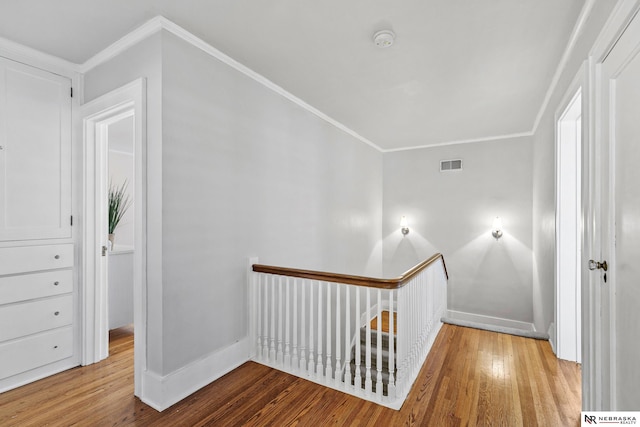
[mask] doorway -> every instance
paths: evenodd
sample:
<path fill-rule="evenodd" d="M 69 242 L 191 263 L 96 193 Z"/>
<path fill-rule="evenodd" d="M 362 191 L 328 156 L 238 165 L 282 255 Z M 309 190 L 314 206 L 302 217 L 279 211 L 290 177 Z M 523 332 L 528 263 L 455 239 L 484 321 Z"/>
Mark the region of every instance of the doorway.
<path fill-rule="evenodd" d="M 107 256 L 107 271 L 108 307 L 107 314 L 109 331 L 128 326 L 133 324 L 133 260 L 135 248 L 134 241 L 133 195 L 134 175 L 134 149 L 135 113 L 132 109 L 107 124 L 107 156 L 108 198 L 109 202 L 108 213 L 108 232 L 109 238 Z"/>
<path fill-rule="evenodd" d="M 146 367 L 146 307 L 145 302 L 146 278 L 145 193 L 145 142 L 146 134 L 145 97 L 145 81 L 140 79 L 100 97 L 81 107 L 84 160 L 84 200 L 82 260 L 82 365 L 92 364 L 108 357 L 110 320 L 115 315 L 109 316 L 109 282 L 109 255 L 122 248 L 123 254 L 130 254 L 131 301 L 132 319 L 134 327 L 134 395 L 142 397 L 142 374 Z M 132 228 L 129 235 L 123 232 L 110 248 L 108 233 L 108 201 L 110 188 L 122 186 L 125 178 L 132 200 L 129 224 Z M 110 137 L 118 134 L 121 127 L 132 148 L 124 150 Z M 121 148 L 115 153 L 110 153 L 109 148 Z M 115 173 L 117 167 L 128 170 Z"/>
<path fill-rule="evenodd" d="M 581 88 L 571 90 L 571 96 L 556 121 L 556 271 L 555 284 L 556 306 L 555 312 L 556 330 L 554 349 L 558 358 L 581 363 L 581 189 L 582 102 Z"/>

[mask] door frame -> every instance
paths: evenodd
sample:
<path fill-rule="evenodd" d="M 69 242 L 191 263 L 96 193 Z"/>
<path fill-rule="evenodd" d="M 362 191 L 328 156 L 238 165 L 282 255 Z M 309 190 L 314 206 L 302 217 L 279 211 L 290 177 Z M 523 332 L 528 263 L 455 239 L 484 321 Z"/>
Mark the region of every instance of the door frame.
<path fill-rule="evenodd" d="M 611 223 L 601 224 L 602 213 L 601 206 L 603 202 L 611 203 L 609 197 L 611 188 L 602 188 L 603 177 L 611 167 L 609 156 L 604 156 L 605 142 L 604 128 L 609 128 L 603 123 L 602 108 L 602 65 L 628 26 L 640 10 L 640 0 L 619 0 L 589 54 L 589 94 L 590 98 L 589 113 L 594 119 L 589 128 L 589 152 L 591 157 L 588 162 L 588 173 L 583 174 L 583 183 L 590 185 L 591 197 L 586 215 L 586 222 L 583 228 L 583 241 L 591 245 L 589 253 L 583 254 L 583 277 L 588 277 L 588 293 L 583 294 L 583 310 L 589 317 L 586 322 L 583 313 L 583 410 L 602 411 L 615 409 L 615 323 L 608 318 L 603 320 L 600 314 L 604 309 L 607 314 L 613 313 L 605 300 L 614 301 L 614 274 L 609 274 L 611 282 L 608 293 L 601 295 L 600 274 L 588 274 L 588 259 L 603 260 L 603 254 L 612 254 L 613 241 L 603 242 L 600 234 L 603 226 L 610 231 Z M 584 363 L 585 356 L 589 358 L 589 364 Z M 615 265 L 615 260 L 611 259 L 611 264 Z"/>
<path fill-rule="evenodd" d="M 585 130 L 588 126 L 589 118 L 587 111 L 588 101 L 586 91 L 587 80 L 586 67 L 583 63 L 561 101 L 555 115 L 555 153 L 556 157 L 555 180 L 555 224 L 556 228 L 555 247 L 555 326 L 555 334 L 554 351 L 559 358 L 581 363 L 581 345 L 582 329 L 581 308 L 582 288 L 581 265 L 583 248 L 581 244 L 581 220 L 582 212 L 583 165 L 581 159 L 588 143 Z M 574 135 L 564 129 L 568 111 L 580 101 L 580 127 Z M 571 239 L 561 237 L 561 221 L 573 216 L 569 225 L 575 228 L 575 236 Z M 562 253 L 567 251 L 564 246 L 569 241 L 574 242 L 568 250 L 574 257 L 574 264 L 570 266 L 573 272 L 566 272 L 565 263 L 561 261 Z M 568 192 L 577 194 L 575 210 L 567 212 L 562 207 L 562 201 Z M 569 160 L 564 157 L 561 145 L 568 142 L 575 145 L 576 152 Z M 568 274 L 574 277 L 573 289 L 568 292 L 563 280 Z M 574 178 L 576 188 L 567 188 L 567 181 L 565 177 L 569 171 Z M 567 316 L 565 311 L 573 311 L 576 316 Z M 569 119 L 575 127 L 578 121 Z M 573 166 L 573 171 L 567 170 Z"/>
<path fill-rule="evenodd" d="M 108 335 L 106 262 L 102 262 L 101 247 L 107 245 L 107 236 L 100 224 L 106 214 L 106 172 L 107 143 L 103 130 L 107 124 L 130 114 L 134 114 L 134 234 L 133 295 L 134 337 L 134 394 L 140 398 L 143 390 L 142 383 L 143 373 L 146 369 L 146 291 L 147 287 L 146 264 L 146 80 L 141 78 L 108 93 L 82 106 L 80 112 L 83 140 L 83 221 L 81 254 L 82 264 L 81 309 L 82 365 L 96 363 L 108 356 Z"/>

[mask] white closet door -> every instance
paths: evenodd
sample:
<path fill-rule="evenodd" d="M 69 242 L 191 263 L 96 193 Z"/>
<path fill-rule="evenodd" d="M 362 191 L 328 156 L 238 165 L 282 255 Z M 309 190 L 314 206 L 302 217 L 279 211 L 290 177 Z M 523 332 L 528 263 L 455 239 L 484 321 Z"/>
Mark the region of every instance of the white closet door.
<path fill-rule="evenodd" d="M 0 241 L 57 238 L 71 238 L 71 84 L 70 79 L 12 61 L 0 57 Z"/>

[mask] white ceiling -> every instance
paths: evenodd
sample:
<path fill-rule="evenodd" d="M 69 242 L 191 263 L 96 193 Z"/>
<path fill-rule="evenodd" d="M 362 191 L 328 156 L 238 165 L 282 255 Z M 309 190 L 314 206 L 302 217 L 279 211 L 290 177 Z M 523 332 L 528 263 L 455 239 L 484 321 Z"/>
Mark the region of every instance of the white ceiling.
<path fill-rule="evenodd" d="M 0 0 L 0 36 L 61 58 L 80 64 L 156 15 L 164 16 L 382 148 L 393 149 L 496 137 L 530 132 L 585 0 L 249 0 Z M 388 49 L 379 49 L 372 43 L 372 35 L 379 29 L 392 29 L 397 35 L 395 45 Z"/>

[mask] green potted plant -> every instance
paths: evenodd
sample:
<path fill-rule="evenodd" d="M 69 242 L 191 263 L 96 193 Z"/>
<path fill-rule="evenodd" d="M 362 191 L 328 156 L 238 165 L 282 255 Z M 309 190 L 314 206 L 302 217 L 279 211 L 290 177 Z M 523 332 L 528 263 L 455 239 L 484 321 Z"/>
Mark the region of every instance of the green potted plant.
<path fill-rule="evenodd" d="M 108 238 L 111 243 L 111 248 L 113 248 L 115 238 L 114 237 L 114 232 L 123 216 L 131 205 L 132 201 L 127 193 L 126 195 L 127 181 L 126 179 L 119 188 L 110 181 L 109 185 L 108 200 L 109 204 L 108 209 Z"/>

